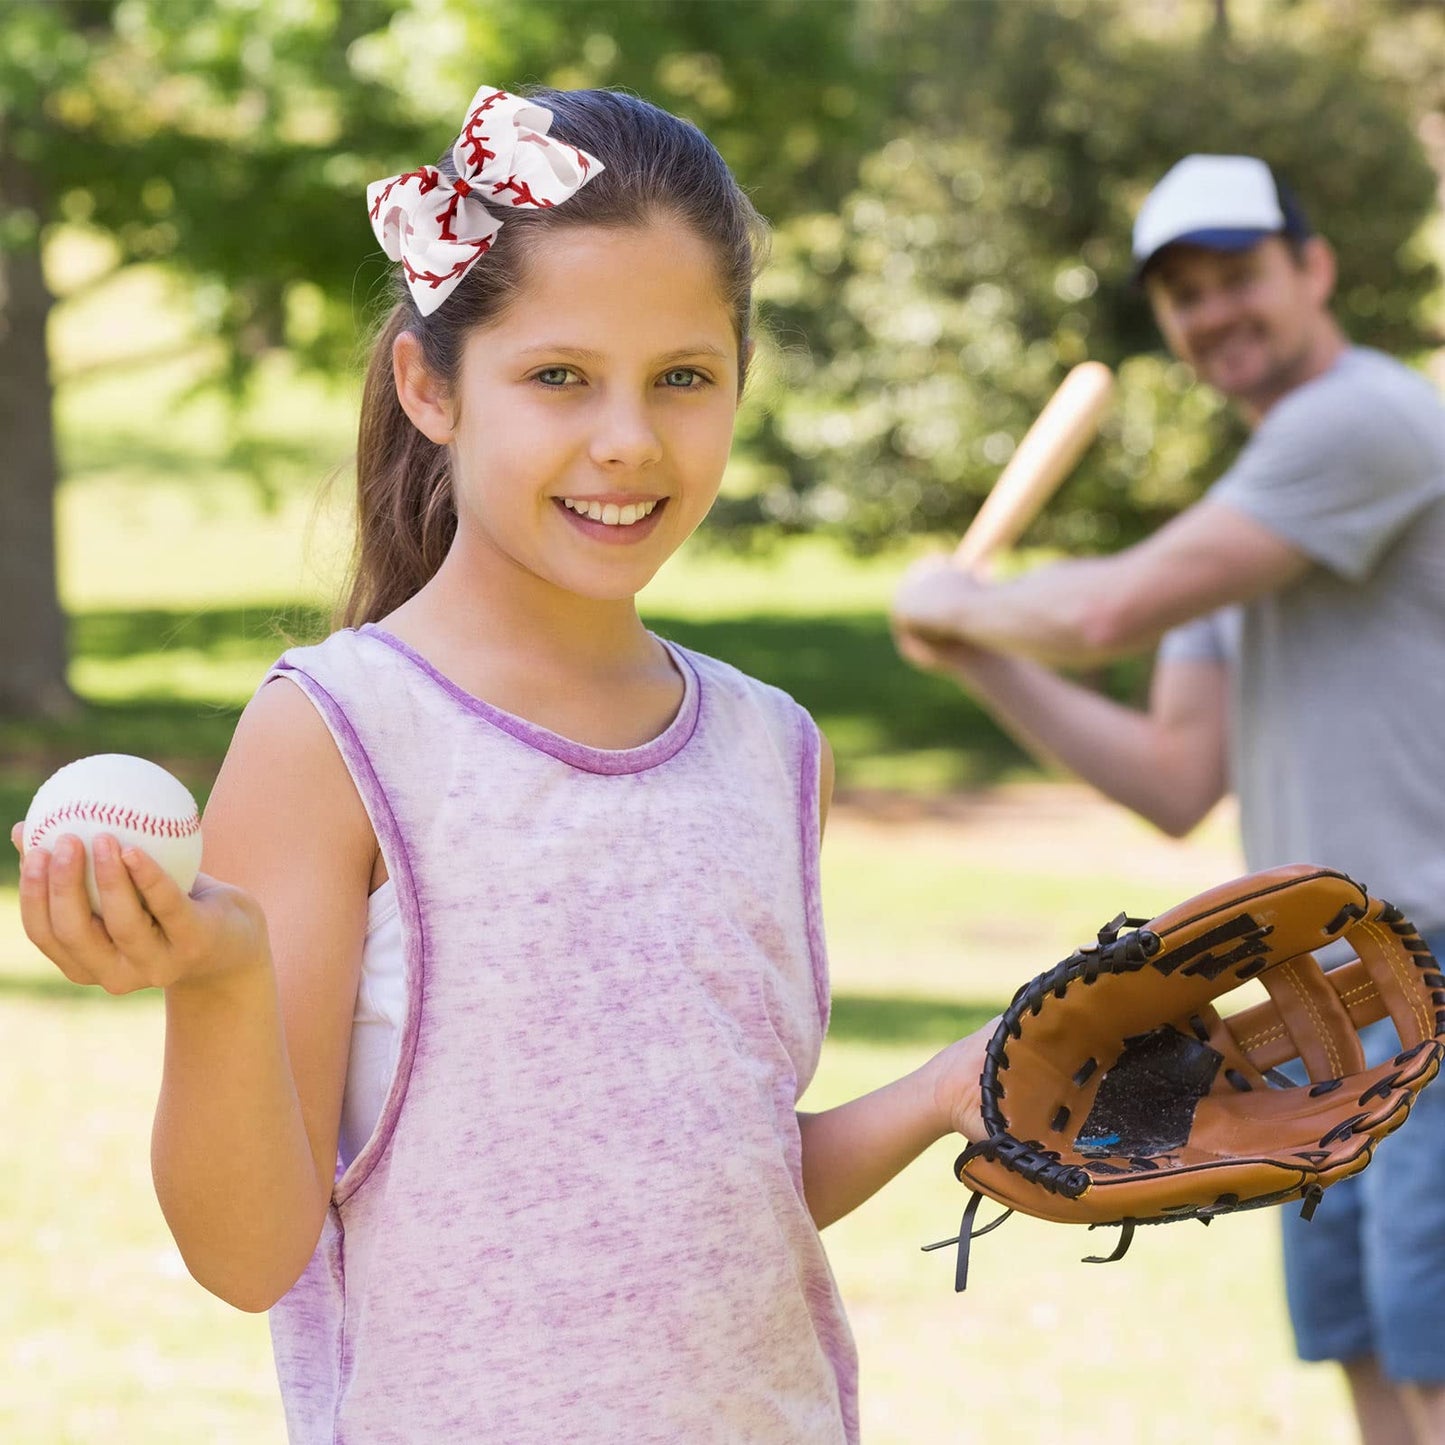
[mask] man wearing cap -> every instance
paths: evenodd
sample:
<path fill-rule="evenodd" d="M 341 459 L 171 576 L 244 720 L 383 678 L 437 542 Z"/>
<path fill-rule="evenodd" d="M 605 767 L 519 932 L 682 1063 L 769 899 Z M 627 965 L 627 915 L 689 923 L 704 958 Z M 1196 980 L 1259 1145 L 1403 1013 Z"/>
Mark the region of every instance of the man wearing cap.
<path fill-rule="evenodd" d="M 1261 159 L 1195 154 L 1171 168 L 1140 208 L 1133 239 L 1137 271 L 1169 349 L 1239 409 L 1252 435 L 1236 461 L 1199 501 L 1141 543 L 1112 556 L 1061 561 L 995 584 L 929 559 L 906 573 L 894 603 L 894 631 L 905 658 L 955 678 L 1038 756 L 1063 764 L 1176 837 L 1189 831 L 1231 786 L 1237 795 L 1249 869 L 1304 861 L 1339 868 L 1400 907 L 1445 958 L 1445 407 L 1428 381 L 1385 354 L 1351 345 L 1329 311 L 1335 257 Z M 1286 1285 L 1300 1355 L 1343 1362 L 1366 1445 L 1445 1441 L 1445 1084 L 1437 1082 L 1363 1175 L 1332 1187 L 1308 1224 L 1284 1210 Z M 1123 706 L 1054 672 L 1158 644 L 1147 711 Z M 1374 1026 L 1372 1063 L 1394 1050 L 1389 1023 Z"/>

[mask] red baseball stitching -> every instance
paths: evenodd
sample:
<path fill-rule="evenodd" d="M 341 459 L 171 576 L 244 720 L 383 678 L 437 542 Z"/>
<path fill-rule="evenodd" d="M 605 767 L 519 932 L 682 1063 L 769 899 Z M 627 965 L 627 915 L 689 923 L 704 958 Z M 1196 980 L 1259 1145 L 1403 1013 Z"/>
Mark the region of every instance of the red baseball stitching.
<path fill-rule="evenodd" d="M 419 178 L 418 196 L 422 196 L 437 188 L 441 181 L 441 173 L 434 167 L 424 166 L 416 170 L 403 173 L 391 179 L 383 191 L 379 193 L 369 212 L 370 218 L 374 220 L 379 218 L 382 207 L 389 197 L 393 189 L 413 178 Z"/>
<path fill-rule="evenodd" d="M 131 830 L 169 838 L 187 838 L 200 831 L 199 815 L 193 813 L 184 818 L 163 818 L 114 805 L 95 802 L 76 802 L 47 815 L 30 833 L 27 841 L 30 846 L 38 843 L 50 831 L 65 823 L 79 821 L 99 823 L 105 826 Z"/>
<path fill-rule="evenodd" d="M 457 146 L 467 155 L 473 174 L 479 176 L 487 161 L 496 159 L 497 152 L 487 149 L 488 136 L 482 128 L 482 118 L 499 100 L 508 98 L 506 91 L 496 91 L 479 104 L 468 116 Z"/>
<path fill-rule="evenodd" d="M 458 243 L 478 247 L 476 254 L 454 264 L 448 272 L 440 274 L 428 271 L 417 270 L 404 255 L 401 259 L 401 263 L 409 280 L 424 282 L 435 288 L 464 274 L 476 260 L 490 249 L 491 239 L 480 241 L 467 241 Z"/>
<path fill-rule="evenodd" d="M 531 206 L 540 209 L 554 208 L 554 202 L 536 197 L 532 192 L 529 183 L 524 180 L 520 181 L 514 175 L 510 175 L 504 180 L 493 183 L 493 195 L 499 195 L 506 191 L 515 192 L 515 198 L 510 202 L 513 207 Z"/>

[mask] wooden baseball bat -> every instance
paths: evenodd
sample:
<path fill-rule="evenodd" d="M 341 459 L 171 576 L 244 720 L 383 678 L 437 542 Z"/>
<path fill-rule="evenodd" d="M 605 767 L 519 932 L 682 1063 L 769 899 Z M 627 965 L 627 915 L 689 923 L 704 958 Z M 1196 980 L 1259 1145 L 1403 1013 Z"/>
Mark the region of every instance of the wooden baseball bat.
<path fill-rule="evenodd" d="M 994 553 L 1014 543 L 1076 465 L 1096 433 L 1111 400 L 1114 387 L 1113 373 L 1103 363 L 1090 361 L 1072 368 L 1018 445 L 955 550 L 954 564 L 964 569 L 976 568 Z"/>

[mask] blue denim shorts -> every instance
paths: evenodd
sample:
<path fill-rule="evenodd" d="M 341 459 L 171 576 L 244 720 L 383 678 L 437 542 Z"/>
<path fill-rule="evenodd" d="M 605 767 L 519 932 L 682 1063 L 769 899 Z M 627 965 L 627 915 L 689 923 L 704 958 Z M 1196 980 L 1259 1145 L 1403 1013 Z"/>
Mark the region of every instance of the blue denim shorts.
<path fill-rule="evenodd" d="M 1298 1354 L 1303 1360 L 1348 1360 L 1373 1354 L 1387 1377 L 1399 1383 L 1445 1383 L 1445 1076 L 1425 1087 L 1404 1126 L 1378 1144 L 1372 1162 L 1362 1173 L 1329 1187 L 1310 1222 L 1300 1218 L 1295 1205 L 1281 1209 L 1286 1291 Z M 1368 1064 L 1382 1062 L 1400 1047 L 1393 1025 L 1386 1019 L 1362 1032 Z M 1437 957 L 1445 957 L 1445 936 L 1428 939 Z"/>

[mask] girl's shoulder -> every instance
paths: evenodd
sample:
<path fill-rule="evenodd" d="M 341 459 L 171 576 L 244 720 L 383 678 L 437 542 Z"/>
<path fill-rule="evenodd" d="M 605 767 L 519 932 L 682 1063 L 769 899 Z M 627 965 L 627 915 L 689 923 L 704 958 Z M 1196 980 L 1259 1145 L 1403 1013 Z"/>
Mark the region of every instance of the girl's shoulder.
<path fill-rule="evenodd" d="M 266 678 L 290 671 L 321 673 L 351 667 L 376 667 L 388 650 L 378 645 L 374 629 L 364 626 L 360 628 L 340 628 L 319 640 L 293 642 L 271 666 Z"/>
<path fill-rule="evenodd" d="M 782 687 L 759 678 L 721 659 L 669 642 L 669 646 L 695 674 L 701 695 L 703 715 L 717 718 L 725 713 L 733 724 L 748 718 L 760 721 L 773 733 L 790 737 L 815 735 L 818 729 L 809 711 Z"/>
<path fill-rule="evenodd" d="M 324 714 L 366 712 L 386 705 L 405 713 L 417 691 L 428 692 L 430 684 L 421 682 L 421 672 L 433 678 L 431 670 L 396 638 L 370 623 L 357 628 L 338 629 L 320 641 L 291 646 L 273 663 L 263 679 L 262 688 L 280 678 L 286 678 L 307 695 Z"/>
<path fill-rule="evenodd" d="M 691 666 L 704 687 L 736 699 L 775 709 L 787 714 L 807 712 L 785 689 L 746 672 L 731 663 L 673 642 L 668 642 L 668 646 Z"/>

